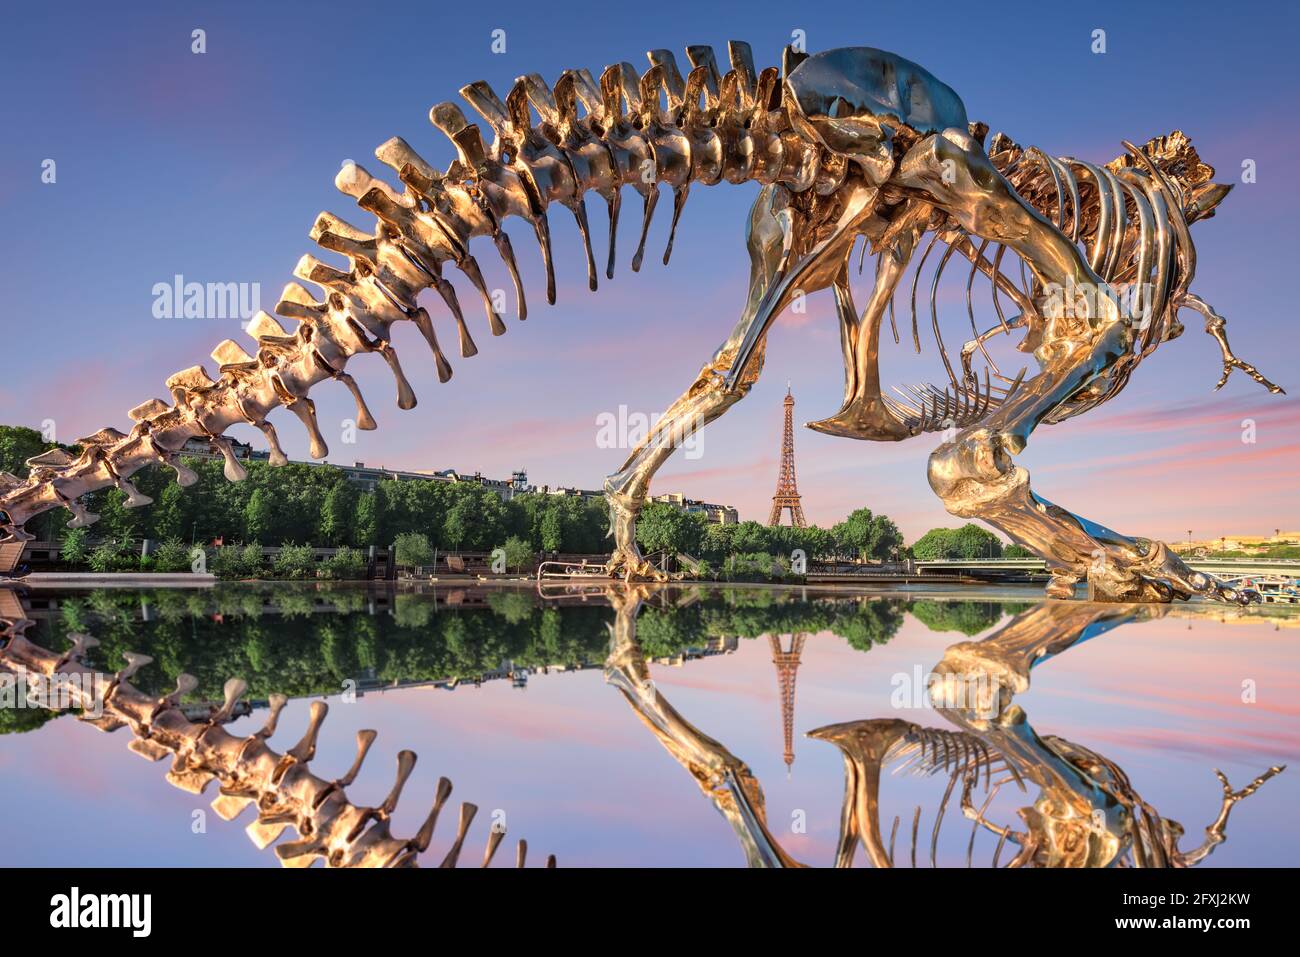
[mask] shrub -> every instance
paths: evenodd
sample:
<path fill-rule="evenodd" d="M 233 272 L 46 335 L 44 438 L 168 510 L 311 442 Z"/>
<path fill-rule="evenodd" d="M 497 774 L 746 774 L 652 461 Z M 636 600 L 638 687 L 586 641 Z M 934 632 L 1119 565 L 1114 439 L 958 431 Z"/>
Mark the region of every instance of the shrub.
<path fill-rule="evenodd" d="M 177 538 L 171 538 L 161 544 L 151 557 L 153 569 L 159 572 L 180 572 L 189 571 L 191 567 L 190 549 Z"/>
<path fill-rule="evenodd" d="M 297 545 L 284 542 L 280 551 L 274 558 L 272 567 L 277 577 L 292 579 L 305 579 L 315 576 L 316 565 L 311 545 Z"/>
<path fill-rule="evenodd" d="M 342 546 L 331 556 L 321 563 L 321 567 L 328 577 L 338 579 L 358 579 L 364 577 L 366 561 L 361 551 L 347 546 Z"/>
<path fill-rule="evenodd" d="M 138 569 L 139 565 L 132 541 L 125 537 L 121 539 L 103 541 L 91 552 L 87 560 L 92 570 L 97 573 L 119 572 Z"/>
<path fill-rule="evenodd" d="M 794 574 L 791 570 L 789 560 L 783 556 L 774 556 L 765 552 L 753 552 L 728 556 L 723 565 L 723 579 L 730 581 L 753 582 L 778 582 L 802 580 L 802 576 Z"/>
<path fill-rule="evenodd" d="M 512 536 L 506 540 L 503 550 L 507 569 L 511 569 L 517 571 L 527 566 L 531 566 L 534 559 L 534 552 L 529 542 L 521 537 Z"/>
<path fill-rule="evenodd" d="M 60 560 L 70 565 L 80 565 L 87 562 L 90 551 L 87 531 L 83 528 L 65 529 L 61 541 Z"/>
<path fill-rule="evenodd" d="M 226 579 L 239 579 L 259 577 L 263 571 L 261 547 L 256 544 L 220 546 L 213 551 L 209 564 L 211 572 L 219 578 Z"/>

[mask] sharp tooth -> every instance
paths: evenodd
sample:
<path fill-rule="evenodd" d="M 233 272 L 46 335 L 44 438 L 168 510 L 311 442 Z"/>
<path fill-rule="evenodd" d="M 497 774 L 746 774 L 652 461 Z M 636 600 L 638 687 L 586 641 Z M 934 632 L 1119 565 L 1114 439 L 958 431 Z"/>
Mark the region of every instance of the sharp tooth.
<path fill-rule="evenodd" d="M 439 381 L 444 383 L 451 378 L 452 370 L 439 345 L 431 318 L 424 308 L 420 306 L 412 317 L 412 320 L 425 338 L 429 345 L 435 359 Z"/>
<path fill-rule="evenodd" d="M 657 186 L 646 194 L 644 198 L 643 223 L 638 247 L 632 261 L 632 268 L 634 272 L 639 272 L 644 253 L 644 249 L 650 225 L 659 196 L 659 191 Z"/>
<path fill-rule="evenodd" d="M 396 382 L 398 393 L 397 405 L 400 409 L 409 410 L 417 405 L 417 399 L 401 368 L 396 351 L 386 340 L 380 340 L 378 350 L 390 368 Z"/>
<path fill-rule="evenodd" d="M 469 278 L 482 297 L 487 315 L 492 335 L 497 336 L 504 334 L 506 330 L 504 323 L 493 307 L 490 294 L 478 265 L 473 256 L 467 255 L 455 265 Z"/>
<path fill-rule="evenodd" d="M 590 233 L 584 200 L 580 196 L 571 207 L 573 213 L 583 240 L 587 264 L 589 290 L 596 291 L 598 287 L 596 268 L 590 240 Z"/>
<path fill-rule="evenodd" d="M 366 431 L 375 430 L 377 426 L 360 390 L 354 378 L 345 372 L 338 372 L 335 377 L 345 385 L 354 397 L 357 409 L 357 428 Z"/>
<path fill-rule="evenodd" d="M 669 263 L 675 237 L 675 233 L 681 213 L 689 192 L 689 183 L 684 186 L 674 190 L 674 209 L 669 238 L 662 261 L 665 266 Z"/>
<path fill-rule="evenodd" d="M 315 459 L 324 459 L 328 454 L 328 447 L 320 432 L 316 418 L 314 401 L 305 396 L 296 398 L 292 401 L 286 404 L 286 408 L 300 419 L 308 434 L 310 445 L 310 456 Z"/>
<path fill-rule="evenodd" d="M 524 290 L 511 243 L 508 235 L 502 230 L 498 229 L 493 238 L 496 247 L 510 274 L 516 297 L 518 318 L 521 322 L 527 319 L 527 308 Z"/>

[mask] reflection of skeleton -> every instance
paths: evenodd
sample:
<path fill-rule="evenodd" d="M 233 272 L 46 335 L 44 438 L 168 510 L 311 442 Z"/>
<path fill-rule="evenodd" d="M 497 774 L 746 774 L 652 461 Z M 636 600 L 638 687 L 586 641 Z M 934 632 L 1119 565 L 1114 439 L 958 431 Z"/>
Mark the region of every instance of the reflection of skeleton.
<path fill-rule="evenodd" d="M 962 730 L 928 729 L 900 719 L 870 719 L 827 726 L 810 732 L 809 736 L 835 744 L 845 756 L 845 792 L 835 864 L 850 867 L 860 841 L 874 867 L 894 867 L 899 818 L 894 818 L 887 844 L 881 830 L 879 795 L 882 768 L 894 763 L 924 775 L 943 773 L 949 780 L 931 827 L 929 857 L 934 865 L 941 826 L 955 792 L 963 815 L 974 822 L 966 856 L 969 865 L 979 827 L 999 837 L 992 861 L 996 867 L 1007 842 L 1019 848 L 1007 866 L 1102 867 L 1106 866 L 1183 867 L 1199 863 L 1224 841 L 1230 808 L 1284 768 L 1274 766 L 1238 791 L 1216 770 L 1224 792 L 1220 810 L 1199 846 L 1187 852 L 1178 847 L 1184 829 L 1175 821 L 1162 817 L 1135 791 L 1124 772 L 1110 760 L 1078 744 L 1050 735 L 1038 736 L 1011 698 L 1027 688 L 1030 667 L 1110 628 L 1150 612 L 1142 607 L 1045 602 L 1022 614 L 985 641 L 953 645 L 935 670 L 931 692 L 937 706 L 959 677 L 963 686 L 987 689 L 980 699 L 939 710 Z M 673 757 L 688 770 L 735 829 L 751 866 L 798 866 L 767 828 L 762 787 L 743 762 L 684 720 L 653 686 L 635 637 L 635 617 L 645 593 L 609 591 L 618 615 L 606 674 Z M 1024 831 L 990 822 L 985 814 L 1006 784 L 1040 792 L 1032 806 L 1020 809 Z M 919 805 L 911 822 L 911 863 L 915 866 L 922 817 Z"/>
<path fill-rule="evenodd" d="M 287 699 L 272 695 L 269 718 L 262 729 L 242 738 L 225 730 L 246 687 L 238 678 L 226 683 L 224 703 L 203 720 L 190 721 L 180 706 L 181 698 L 195 689 L 196 681 L 188 674 L 179 675 L 176 692 L 156 700 L 128 684 L 128 679 L 153 659 L 128 653 L 126 666 L 112 677 L 98 702 L 87 692 L 72 703 L 85 710 L 80 719 L 108 732 L 126 726 L 133 735 L 129 749 L 151 760 L 173 757 L 167 780 L 183 790 L 199 795 L 214 779 L 221 789 L 211 806 L 224 820 L 232 820 L 252 804 L 258 814 L 246 831 L 258 848 L 265 848 L 292 826 L 298 838 L 275 845 L 276 856 L 285 867 L 308 867 L 321 858 L 328 867 L 413 867 L 431 842 L 438 817 L 451 792 L 451 781 L 440 777 L 434 805 L 415 837 L 404 839 L 392 836 L 389 823 L 403 788 L 417 761 L 414 751 L 399 752 L 397 780 L 389 794 L 377 807 L 353 805 L 344 790 L 354 781 L 377 734 L 371 730 L 358 731 L 356 761 L 343 777 L 328 781 L 309 770 L 319 731 L 328 709 L 323 701 L 312 702 L 310 723 L 302 739 L 283 755 L 267 746 Z M 26 672 L 42 676 L 92 674 L 81 659 L 97 642 L 87 635 L 75 635 L 73 648 L 61 655 L 30 642 L 22 633 L 31 622 L 12 616 L 0 619 L 0 674 Z M 455 867 L 477 807 L 462 802 L 456 835 L 440 866 Z M 482 866 L 489 864 L 506 834 L 504 827 L 494 825 L 488 836 Z M 517 849 L 517 866 L 524 866 L 527 842 L 520 840 Z M 98 687 L 90 682 L 75 682 L 74 689 Z M 6 589 L 0 592 L 0 601 L 13 599 Z"/>
<path fill-rule="evenodd" d="M 482 81 L 460 91 L 496 134 L 490 148 L 453 103 L 435 105 L 430 120 L 453 141 L 458 159 L 443 173 L 396 137 L 375 152 L 403 183 L 401 192 L 350 163 L 335 182 L 379 221 L 369 232 L 322 212 L 310 233 L 320 246 L 347 259 L 346 271 L 305 255 L 294 274 L 320 291 L 289 284 L 275 309 L 294 329 L 261 312 L 249 325 L 256 354 L 227 339 L 212 353 L 219 375 L 196 365 L 167 379 L 173 405 L 153 399 L 132 410 L 129 436 L 107 429 L 83 440 L 81 457 L 42 455 L 27 481 L 0 475 L 0 523 L 12 538 L 32 516 L 64 504 L 80 526 L 95 520 L 76 500 L 89 491 L 116 485 L 134 506 L 147 502 L 128 482 L 142 466 L 169 464 L 184 484 L 194 476 L 175 461 L 186 440 L 205 439 L 225 457 L 227 478 L 244 477 L 224 432 L 246 422 L 266 433 L 273 464 L 285 461 L 267 414 L 282 405 L 303 421 L 317 459 L 327 454 L 308 389 L 326 379 L 338 379 L 354 394 L 359 429 L 374 428 L 373 418 L 344 364 L 357 353 L 379 352 L 395 375 L 399 408 L 416 404 L 391 343 L 394 322 L 412 320 L 432 348 L 441 380 L 452 374 L 418 294 L 435 287 L 456 321 L 462 356 L 477 353 L 443 266 L 452 263 L 480 292 L 493 335 L 506 330 L 468 244 L 473 237 L 490 237 L 511 273 L 521 320 L 527 311 L 505 220 L 515 215 L 530 223 L 542 249 L 549 302 L 556 296 L 547 210 L 555 202 L 573 213 L 584 242 L 589 287 L 598 285 L 583 196 L 592 190 L 609 205 L 611 277 L 621 188 L 630 185 L 645 201 L 635 268 L 639 268 L 661 181 L 672 188 L 674 229 L 692 184 L 762 183 L 747 229 L 751 269 L 749 296 L 736 327 L 688 388 L 606 484 L 616 542 L 611 569 L 633 577 L 658 576 L 636 549 L 634 524 L 655 472 L 672 452 L 671 437 L 719 417 L 749 391 L 759 372 L 772 319 L 801 294 L 829 288 L 835 293 L 846 369 L 844 407 L 812 427 L 831 434 L 885 441 L 951 428 L 961 430 L 930 457 L 929 481 L 952 514 L 981 518 L 1046 559 L 1055 577 L 1049 593 L 1062 598 L 1084 577 L 1100 600 L 1167 600 L 1199 594 L 1236 601 L 1245 596 L 1189 569 L 1161 543 L 1121 535 L 1040 499 L 1013 460 L 1038 424 L 1063 421 L 1113 398 L 1145 356 L 1181 333 L 1179 309 L 1200 311 L 1223 352 L 1225 376 L 1239 367 L 1273 392 L 1281 391 L 1229 350 L 1222 317 L 1189 290 L 1197 260 L 1188 225 L 1209 216 L 1226 193 L 1180 132 L 1152 141 L 1101 167 L 1079 160 L 1053 158 L 997 135 L 985 154 L 986 125 L 970 122 L 958 94 L 914 62 L 871 48 L 843 48 L 809 56 L 788 48 L 781 69 L 756 70 L 747 44 L 730 44 L 731 71 L 720 76 L 710 47 L 689 47 L 692 69 L 684 79 L 671 53 L 657 49 L 644 76 L 625 62 L 608 67 L 598 81 L 585 70 L 565 71 L 553 90 L 536 74 L 519 78 L 504 102 Z M 931 324 L 949 382 L 885 398 L 878 368 L 880 327 L 907 266 L 929 232 L 917 273 L 937 242 L 944 247 L 931 288 Z M 961 351 L 959 372 L 943 343 L 934 302 L 939 275 L 955 253 L 971 263 L 967 292 L 978 272 L 989 280 L 1000 322 L 981 335 L 970 310 L 972 338 Z M 1040 371 L 1004 377 L 987 353 L 986 339 L 1020 328 Z M 848 288 L 848 262 L 859 237 L 878 255 L 875 286 L 861 315 Z M 1007 248 L 1023 263 L 1019 287 L 1001 269 Z M 989 361 L 981 383 L 970 363 L 977 350 Z M 912 338 L 919 351 L 914 280 Z M 1017 315 L 1005 317 L 999 295 L 1014 303 Z"/>

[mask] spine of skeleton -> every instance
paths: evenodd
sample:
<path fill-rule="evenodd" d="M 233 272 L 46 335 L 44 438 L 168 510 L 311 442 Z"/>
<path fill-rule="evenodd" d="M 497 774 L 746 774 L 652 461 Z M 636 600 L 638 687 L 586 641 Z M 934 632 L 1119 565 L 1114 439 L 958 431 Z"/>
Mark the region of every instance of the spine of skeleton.
<path fill-rule="evenodd" d="M 176 691 L 159 699 L 133 688 L 128 679 L 153 660 L 145 655 L 127 653 L 126 666 L 105 681 L 84 663 L 84 655 L 99 642 L 85 634 L 70 635 L 74 645 L 62 655 L 33 643 L 23 635 L 28 620 L 0 617 L 0 676 L 24 687 L 36 701 L 55 692 L 61 701 L 81 711 L 79 719 L 108 732 L 126 726 L 133 736 L 128 748 L 152 761 L 171 758 L 167 781 L 187 792 L 200 794 L 215 780 L 220 788 L 211 808 L 225 820 L 232 820 L 252 804 L 258 814 L 245 830 L 260 850 L 293 828 L 298 837 L 276 844 L 274 852 L 284 867 L 309 867 L 319 859 L 330 867 L 416 867 L 419 855 L 429 848 L 439 816 L 453 789 L 448 778 L 440 778 L 433 807 L 415 836 L 402 839 L 391 834 L 390 822 L 404 786 L 417 761 L 414 751 L 399 752 L 396 782 L 379 806 L 360 806 L 350 801 L 345 790 L 355 779 L 377 734 L 372 729 L 357 732 L 357 757 L 342 778 L 324 779 L 310 769 L 327 706 L 323 701 L 312 702 L 307 730 L 295 745 L 281 754 L 268 746 L 287 698 L 272 694 L 269 717 L 262 728 L 247 736 L 233 735 L 223 727 L 233 716 L 247 685 L 239 678 L 225 683 L 225 701 L 200 720 L 190 720 L 180 700 L 194 690 L 198 681 L 188 674 L 178 675 Z M 477 809 L 472 803 L 461 803 L 455 837 L 439 866 L 456 867 Z M 481 866 L 487 867 L 505 837 L 505 828 L 494 822 L 487 839 Z M 515 865 L 524 867 L 527 844 L 519 840 Z M 548 857 L 547 866 L 555 867 L 555 856 Z"/>
<path fill-rule="evenodd" d="M 282 405 L 306 428 L 313 459 L 328 455 L 309 390 L 329 378 L 343 383 L 356 399 L 358 428 L 372 430 L 376 424 L 356 383 L 345 369 L 350 357 L 377 351 L 393 371 L 399 408 L 410 409 L 417 401 L 392 345 L 394 323 L 412 321 L 429 343 L 441 382 L 452 376 L 429 313 L 416 302 L 421 290 L 435 288 L 454 319 L 462 358 L 477 352 L 454 287 L 443 275 L 449 262 L 479 291 L 493 336 L 506 332 L 469 245 L 475 237 L 490 237 L 513 278 L 520 320 L 528 315 L 523 288 L 504 223 L 512 215 L 528 221 L 538 240 L 546 272 L 547 301 L 556 301 L 548 211 L 557 203 L 574 215 L 585 245 L 590 288 L 598 285 L 583 197 L 593 191 L 606 200 L 611 221 L 607 275 L 612 276 L 621 188 L 629 185 L 643 197 L 642 228 L 632 268 L 639 269 L 661 182 L 672 189 L 674 231 L 692 183 L 782 182 L 798 192 L 812 186 L 820 168 L 818 148 L 790 131 L 780 108 L 780 70 L 756 71 L 748 44 L 733 41 L 729 48 L 732 70 L 721 76 L 710 47 L 690 47 L 691 69 L 685 80 L 668 50 L 650 51 L 651 68 L 641 75 L 627 62 L 608 67 L 597 83 L 587 70 L 565 71 L 552 91 L 538 75 L 520 77 L 503 102 L 485 81 L 467 85 L 460 94 L 489 124 L 496 138 L 490 147 L 454 103 L 434 105 L 429 118 L 454 144 L 458 158 L 442 173 L 398 137 L 383 143 L 375 154 L 403 183 L 400 191 L 351 163 L 340 172 L 335 184 L 378 220 L 369 232 L 326 212 L 318 215 L 310 234 L 315 243 L 347 259 L 346 272 L 307 254 L 300 260 L 272 315 L 260 311 L 247 326 L 257 346 L 251 354 L 231 339 L 213 349 L 216 376 L 198 364 L 166 379 L 171 403 L 154 398 L 132 409 L 129 434 L 110 427 L 78 440 L 79 457 L 56 449 L 31 459 L 27 479 L 0 473 L 0 531 L 8 541 L 31 539 L 22 526 L 46 510 L 62 506 L 74 513 L 70 527 L 90 526 L 97 518 L 79 501 L 88 493 L 115 486 L 125 494 L 128 508 L 150 503 L 129 481 L 134 472 L 149 466 L 168 465 L 182 486 L 197 480 L 178 458 L 186 443 L 201 439 L 223 456 L 226 479 L 238 481 L 247 475 L 225 433 L 235 423 L 249 423 L 266 435 L 272 466 L 288 461 L 267 415 Z M 791 50 L 786 69 L 800 57 Z"/>

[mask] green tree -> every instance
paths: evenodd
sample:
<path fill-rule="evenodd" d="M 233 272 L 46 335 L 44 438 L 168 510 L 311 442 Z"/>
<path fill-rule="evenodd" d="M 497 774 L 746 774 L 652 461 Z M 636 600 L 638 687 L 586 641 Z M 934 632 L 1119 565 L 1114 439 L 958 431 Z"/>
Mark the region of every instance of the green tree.
<path fill-rule="evenodd" d="M 374 491 L 363 493 L 358 499 L 355 514 L 354 543 L 362 548 L 380 542 L 379 535 L 383 521 L 382 509 L 383 503 L 380 494 Z"/>
<path fill-rule="evenodd" d="M 548 552 L 558 552 L 563 546 L 563 524 L 558 507 L 549 507 L 542 513 L 539 532 L 542 550 Z"/>
<path fill-rule="evenodd" d="M 416 532 L 407 532 L 398 535 L 395 542 L 395 560 L 399 565 L 414 566 L 431 564 L 433 557 L 433 550 L 426 535 Z"/>
<path fill-rule="evenodd" d="M 505 555 L 506 569 L 519 570 L 530 565 L 534 559 L 534 551 L 530 543 L 526 540 L 517 536 L 510 536 L 506 541 L 503 548 Z"/>
<path fill-rule="evenodd" d="M 1002 557 L 1002 545 L 997 536 L 971 522 L 957 529 L 947 528 L 931 529 L 911 546 L 914 557 L 919 560 L 969 560 Z"/>
<path fill-rule="evenodd" d="M 352 540 L 357 497 L 356 487 L 344 479 L 337 482 L 325 492 L 321 507 L 319 528 L 321 537 L 327 544 L 334 545 L 344 544 Z"/>
<path fill-rule="evenodd" d="M 683 511 L 670 504 L 652 502 L 643 509 L 637 521 L 637 542 L 646 553 L 667 552 L 671 554 L 683 553 L 692 554 L 698 550 L 704 534 L 704 520 L 700 515 Z"/>
<path fill-rule="evenodd" d="M 153 536 L 165 540 L 174 538 L 189 542 L 193 528 L 193 521 L 190 517 L 190 506 L 194 498 L 189 491 L 173 481 L 169 481 L 163 487 L 153 506 L 150 506 Z"/>
<path fill-rule="evenodd" d="M 971 560 L 982 558 L 997 558 L 1002 556 L 1002 544 L 996 535 L 972 523 L 968 523 L 955 531 L 954 540 L 960 558 Z"/>
<path fill-rule="evenodd" d="M 64 531 L 62 535 L 60 547 L 60 560 L 70 565 L 82 565 L 88 560 L 90 550 L 87 530 L 83 528 L 71 528 Z"/>
<path fill-rule="evenodd" d="M 266 494 L 262 488 L 255 488 L 251 494 L 244 509 L 244 522 L 245 534 L 250 541 L 261 543 L 271 533 L 273 518 L 271 505 Z"/>
<path fill-rule="evenodd" d="M 22 478 L 26 477 L 29 471 L 25 463 L 27 459 L 32 458 L 48 450 L 61 447 L 58 443 L 45 440 L 37 430 L 21 426 L 0 425 L 0 469 Z"/>
<path fill-rule="evenodd" d="M 464 545 L 469 545 L 475 518 L 473 503 L 468 498 L 462 498 L 451 505 L 446 514 L 442 527 L 442 540 L 449 549 L 458 550 Z"/>
<path fill-rule="evenodd" d="M 903 543 L 902 537 L 894 523 L 884 515 L 876 516 L 867 508 L 861 508 L 852 512 L 844 521 L 837 524 L 831 531 L 838 553 L 864 559 L 886 560 L 894 557 Z"/>
<path fill-rule="evenodd" d="M 915 559 L 925 561 L 949 559 L 956 557 L 956 548 L 953 538 L 954 530 L 946 528 L 935 528 L 926 532 L 922 537 L 912 544 L 911 551 Z"/>

